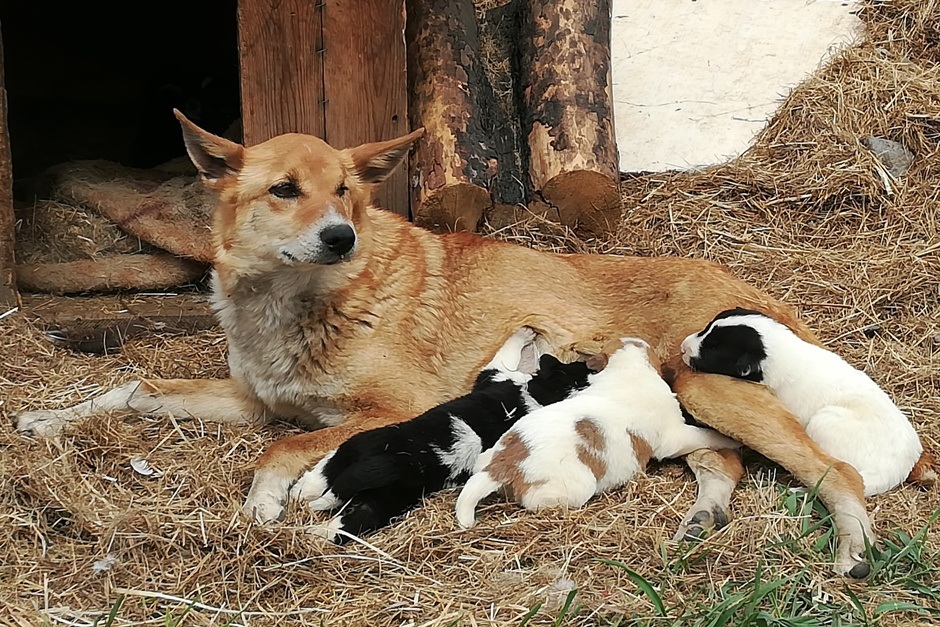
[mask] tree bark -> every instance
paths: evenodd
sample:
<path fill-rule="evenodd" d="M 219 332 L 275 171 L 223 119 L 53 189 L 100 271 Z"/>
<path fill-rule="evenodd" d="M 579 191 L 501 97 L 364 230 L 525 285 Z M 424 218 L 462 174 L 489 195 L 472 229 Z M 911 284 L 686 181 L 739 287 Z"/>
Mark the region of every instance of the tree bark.
<path fill-rule="evenodd" d="M 532 186 L 548 204 L 557 208 L 561 221 L 568 226 L 582 228 L 596 233 L 613 230 L 619 227 L 622 209 L 619 188 L 618 157 L 613 123 L 610 66 L 610 0 L 585 3 L 580 0 L 528 0 L 528 11 L 524 18 L 521 39 L 528 49 L 523 56 L 524 108 L 524 131 L 527 135 L 529 170 Z"/>
<path fill-rule="evenodd" d="M 471 231 L 476 229 L 485 209 L 491 205 L 490 189 L 505 176 L 493 139 L 492 127 L 499 126 L 499 116 L 490 85 L 481 65 L 478 28 L 472 0 L 407 0 L 407 25 L 406 32 L 410 99 L 409 112 L 412 128 L 425 127 L 426 133 L 413 152 L 410 165 L 413 219 L 416 224 L 437 231 Z"/>
<path fill-rule="evenodd" d="M 15 224 L 13 206 L 12 179 L 12 166 L 7 121 L 7 99 L 4 81 L 2 43 L 0 38 L 0 301 L 1 315 L 8 308 L 18 306 L 19 300 L 16 288 L 14 250 Z"/>

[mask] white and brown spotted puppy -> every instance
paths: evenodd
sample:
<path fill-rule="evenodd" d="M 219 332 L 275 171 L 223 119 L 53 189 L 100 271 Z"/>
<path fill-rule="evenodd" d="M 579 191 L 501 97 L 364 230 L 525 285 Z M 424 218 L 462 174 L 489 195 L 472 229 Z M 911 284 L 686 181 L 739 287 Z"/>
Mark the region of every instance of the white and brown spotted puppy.
<path fill-rule="evenodd" d="M 607 362 L 603 370 L 589 377 L 587 387 L 562 401 L 539 409 L 520 419 L 494 446 L 479 457 L 475 473 L 461 492 L 456 505 L 457 521 L 464 527 L 473 526 L 476 506 L 482 498 L 502 488 L 527 509 L 566 506 L 575 508 L 583 506 L 592 496 L 625 483 L 644 468 L 650 458 L 660 459 L 681 456 L 698 449 L 736 448 L 738 444 L 714 431 L 685 424 L 677 398 L 661 376 L 658 362 L 645 340 L 626 338 L 608 344 L 598 357 Z"/>
<path fill-rule="evenodd" d="M 892 489 L 909 477 L 923 451 L 919 438 L 909 420 L 881 388 L 868 376 L 832 352 L 802 340 L 785 326 L 758 312 L 744 309 L 733 309 L 721 313 L 703 330 L 686 338 L 681 348 L 684 361 L 696 370 L 742 378 L 767 386 L 798 419 L 810 437 L 828 454 L 855 467 L 864 481 L 864 495 L 869 496 Z M 921 476 L 913 479 L 926 484 L 926 478 Z"/>

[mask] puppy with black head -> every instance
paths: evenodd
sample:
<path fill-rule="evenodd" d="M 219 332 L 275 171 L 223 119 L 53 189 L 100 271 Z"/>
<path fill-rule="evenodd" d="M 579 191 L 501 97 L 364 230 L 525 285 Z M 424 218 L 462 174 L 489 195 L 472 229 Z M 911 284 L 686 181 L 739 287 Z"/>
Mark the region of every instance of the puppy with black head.
<path fill-rule="evenodd" d="M 385 526 L 394 518 L 419 505 L 423 497 L 447 487 L 463 484 L 469 476 L 480 453 L 489 448 L 520 418 L 536 408 L 562 400 L 572 392 L 587 385 L 588 367 L 582 362 L 565 364 L 550 355 L 543 355 L 536 366 L 535 332 L 524 327 L 512 336 L 480 373 L 469 394 L 438 406 L 409 421 L 357 434 L 331 452 L 297 482 L 290 493 L 294 500 L 304 502 L 313 510 L 343 509 L 331 521 L 313 532 L 337 543 L 345 542 L 349 534 L 361 535 Z"/>
<path fill-rule="evenodd" d="M 828 454 L 855 467 L 864 481 L 864 494 L 868 496 L 894 488 L 908 478 L 923 452 L 922 444 L 909 420 L 888 396 L 867 374 L 853 367 L 835 353 L 800 339 L 786 326 L 759 312 L 742 308 L 721 312 L 703 331 L 688 336 L 682 343 L 681 354 L 686 364 L 698 371 L 721 374 L 748 380 L 767 386 L 798 419 L 810 437 Z M 912 480 L 927 484 L 931 478 L 912 475 Z"/>

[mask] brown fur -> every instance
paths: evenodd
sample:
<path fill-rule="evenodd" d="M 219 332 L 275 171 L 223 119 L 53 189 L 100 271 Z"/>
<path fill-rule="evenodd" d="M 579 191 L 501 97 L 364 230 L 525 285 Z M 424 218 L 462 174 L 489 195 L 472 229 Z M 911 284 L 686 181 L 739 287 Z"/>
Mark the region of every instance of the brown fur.
<path fill-rule="evenodd" d="M 653 452 L 651 447 L 646 440 L 636 435 L 631 433 L 631 438 L 633 445 L 633 449 L 641 469 L 645 469 L 652 457 Z"/>
<path fill-rule="evenodd" d="M 606 446 L 604 438 L 600 430 L 594 422 L 588 419 L 581 419 L 575 425 L 575 431 L 581 440 L 576 445 L 579 461 L 590 469 L 596 480 L 605 476 L 607 472 L 607 466 L 601 456 Z"/>
<path fill-rule="evenodd" d="M 938 478 L 937 465 L 934 456 L 929 452 L 925 450 L 917 461 L 909 474 L 907 481 L 921 486 L 927 488 L 933 487 L 937 484 Z"/>
<path fill-rule="evenodd" d="M 503 485 L 503 490 L 515 500 L 521 500 L 529 489 L 536 485 L 527 481 L 520 467 L 521 463 L 528 457 L 529 452 L 525 443 L 516 432 L 508 432 L 503 438 L 503 448 L 495 453 L 486 469 L 492 478 Z"/>

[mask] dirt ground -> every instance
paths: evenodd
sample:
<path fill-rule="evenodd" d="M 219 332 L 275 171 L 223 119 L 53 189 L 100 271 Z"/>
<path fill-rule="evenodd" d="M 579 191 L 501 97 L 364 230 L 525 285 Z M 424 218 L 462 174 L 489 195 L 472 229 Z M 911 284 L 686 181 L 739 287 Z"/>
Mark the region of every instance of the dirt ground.
<path fill-rule="evenodd" d="M 784 471 L 752 455 L 732 504 L 735 518 L 729 527 L 697 546 L 668 540 L 695 496 L 691 476 L 679 462 L 660 465 L 633 484 L 592 501 L 583 511 L 533 514 L 497 501 L 481 509 L 482 520 L 472 531 L 459 530 L 453 517 L 454 491 L 438 494 L 395 526 L 341 549 L 306 534 L 314 516 L 294 508 L 283 523 L 268 528 L 249 524 L 238 512 L 256 458 L 269 443 L 296 431 L 286 424 L 254 429 L 139 417 L 105 417 L 89 420 L 54 440 L 24 438 L 12 429 L 12 412 L 82 401 L 117 383 L 140 377 L 225 377 L 225 338 L 217 331 L 185 337 L 149 337 L 131 342 L 120 355 L 96 358 L 55 348 L 18 313 L 0 322 L 0 624 L 128 624 L 505 625 L 940 624 L 940 492 L 905 486 L 869 500 L 869 510 L 883 541 L 869 582 L 850 582 L 829 573 L 833 534 Z M 795 305 L 831 348 L 870 373 L 911 417 L 928 449 L 940 450 L 940 1 L 865 2 L 869 41 L 848 50 L 794 91 L 753 149 L 732 163 L 700 172 L 633 176 L 624 181 L 625 215 L 622 229 L 606 241 L 586 241 L 535 220 L 488 235 L 550 250 L 702 257 L 726 263 L 738 275 Z M 873 135 L 901 141 L 915 156 L 909 172 L 891 179 L 860 140 Z M 131 459 L 144 458 L 155 472 L 148 476 L 131 469 Z"/>

